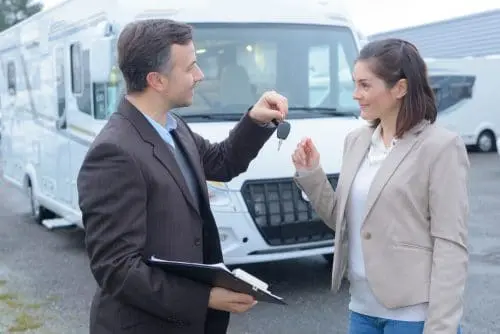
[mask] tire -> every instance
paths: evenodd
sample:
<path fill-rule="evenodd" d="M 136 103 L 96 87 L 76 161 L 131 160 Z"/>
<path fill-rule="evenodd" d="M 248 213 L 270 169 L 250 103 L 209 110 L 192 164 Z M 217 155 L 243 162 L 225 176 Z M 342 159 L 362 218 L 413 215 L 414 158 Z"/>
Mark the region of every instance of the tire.
<path fill-rule="evenodd" d="M 496 148 L 496 142 L 495 135 L 490 130 L 486 130 L 482 132 L 479 134 L 476 145 L 478 150 L 481 152 L 491 152 L 495 150 Z"/>
<path fill-rule="evenodd" d="M 54 214 L 49 210 L 39 204 L 34 194 L 33 188 L 31 184 L 31 182 L 30 181 L 27 188 L 30 205 L 31 212 L 31 216 L 35 221 L 36 223 L 41 224 L 43 220 L 55 218 L 55 214 Z"/>

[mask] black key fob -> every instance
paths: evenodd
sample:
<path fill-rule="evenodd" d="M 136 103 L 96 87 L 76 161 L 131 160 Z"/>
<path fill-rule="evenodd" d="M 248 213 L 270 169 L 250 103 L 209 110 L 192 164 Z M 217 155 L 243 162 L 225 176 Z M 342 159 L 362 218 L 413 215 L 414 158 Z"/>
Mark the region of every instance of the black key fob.
<path fill-rule="evenodd" d="M 280 122 L 275 119 L 272 120 L 272 121 L 277 127 L 277 137 L 282 140 L 285 140 L 288 136 L 290 132 L 291 126 L 287 121 L 284 121 Z"/>
<path fill-rule="evenodd" d="M 290 123 L 286 122 L 287 121 L 278 122 L 277 120 L 273 120 L 273 122 L 277 127 L 277 137 L 279 140 L 278 147 L 278 151 L 280 150 L 283 140 L 284 140 L 288 137 L 290 130 L 291 126 Z"/>
<path fill-rule="evenodd" d="M 277 131 L 277 135 L 278 139 L 284 140 L 288 137 L 291 127 L 289 122 L 283 121 L 278 124 Z"/>

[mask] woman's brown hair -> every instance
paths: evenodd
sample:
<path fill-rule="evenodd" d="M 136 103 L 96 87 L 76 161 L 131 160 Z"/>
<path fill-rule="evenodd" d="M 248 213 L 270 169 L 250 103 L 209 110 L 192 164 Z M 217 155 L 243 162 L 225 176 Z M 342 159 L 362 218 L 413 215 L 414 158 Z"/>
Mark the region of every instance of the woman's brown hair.
<path fill-rule="evenodd" d="M 386 83 L 387 88 L 391 88 L 401 79 L 407 79 L 407 92 L 403 99 L 397 119 L 396 128 L 396 137 L 401 137 L 405 133 L 423 120 L 428 120 L 432 123 L 436 121 L 437 111 L 435 97 L 428 80 L 427 71 L 427 67 L 417 48 L 411 43 L 402 39 L 389 38 L 391 39 L 376 40 L 369 43 L 363 47 L 357 60 L 360 61 L 366 61 L 375 75 Z M 378 118 L 371 124 L 375 127 L 381 122 Z"/>

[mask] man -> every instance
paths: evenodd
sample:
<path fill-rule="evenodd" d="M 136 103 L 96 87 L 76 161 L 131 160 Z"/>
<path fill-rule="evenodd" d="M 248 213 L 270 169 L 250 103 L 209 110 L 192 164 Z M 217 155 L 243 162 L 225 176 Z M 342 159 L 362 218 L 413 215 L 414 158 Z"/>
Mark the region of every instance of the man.
<path fill-rule="evenodd" d="M 89 150 L 78 176 L 79 201 L 86 233 L 86 247 L 90 260 L 91 270 L 99 286 L 91 306 L 90 334 L 146 333 L 151 334 L 213 334 L 226 333 L 230 312 L 245 312 L 255 304 L 252 297 L 208 286 L 168 274 L 145 264 L 144 259 L 152 255 L 167 259 L 191 262 L 215 263 L 223 261 L 217 229 L 209 204 L 206 180 L 228 181 L 245 170 L 274 131 L 273 119 L 282 120 L 287 114 L 287 99 L 274 92 L 265 93 L 243 117 L 223 142 L 213 145 L 191 130 L 182 120 L 167 111 L 175 108 L 189 106 L 192 102 L 194 85 L 204 77 L 196 62 L 195 50 L 189 26 L 167 20 L 147 20 L 130 24 L 123 29 L 118 41 L 118 62 L 127 86 L 127 93 Z"/>

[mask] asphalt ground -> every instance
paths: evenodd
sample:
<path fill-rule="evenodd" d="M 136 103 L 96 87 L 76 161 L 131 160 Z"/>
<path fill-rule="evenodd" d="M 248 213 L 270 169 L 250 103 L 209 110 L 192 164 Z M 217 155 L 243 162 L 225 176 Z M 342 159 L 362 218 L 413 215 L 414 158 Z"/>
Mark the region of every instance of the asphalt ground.
<path fill-rule="evenodd" d="M 22 193 L 0 181 L 0 333 L 13 333 L 16 328 L 22 333 L 88 334 L 88 312 L 95 285 L 89 269 L 83 243 L 83 232 L 78 230 L 49 231 L 33 222 L 29 217 L 27 199 Z M 279 333 L 289 334 L 346 333 L 348 293 L 346 285 L 338 296 L 329 293 L 330 267 L 321 257 L 304 259 L 242 266 L 242 268 L 270 283 L 273 291 L 287 300 L 289 305 L 285 307 L 260 303 L 246 315 L 232 315 L 229 334 L 256 334 Z M 500 333 L 500 218 L 500 157 L 496 154 L 471 154 L 470 241 L 470 268 L 465 300 L 466 306 L 463 323 L 464 333 L 485 334 Z"/>

